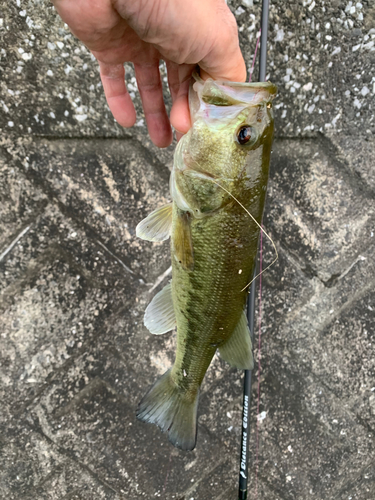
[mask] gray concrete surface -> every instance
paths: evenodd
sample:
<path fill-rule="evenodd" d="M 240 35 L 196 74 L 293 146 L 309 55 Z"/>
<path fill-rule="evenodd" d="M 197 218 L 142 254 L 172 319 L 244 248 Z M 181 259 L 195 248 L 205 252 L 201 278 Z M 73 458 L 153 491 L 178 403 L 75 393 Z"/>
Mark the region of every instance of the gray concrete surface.
<path fill-rule="evenodd" d="M 143 326 L 142 315 L 154 292 L 149 292 L 170 265 L 168 243 L 153 245 L 135 238 L 135 225 L 150 211 L 168 200 L 168 179 L 174 147 L 159 151 L 148 140 L 132 69 L 127 67 L 127 80 L 138 109 L 137 126 L 130 130 L 121 129 L 110 115 L 103 96 L 96 64 L 83 46 L 70 33 L 47 2 L 17 0 L 2 7 L 0 14 L 0 392 L 0 498 L 16 500 L 119 499 L 157 498 L 181 500 L 235 500 L 239 454 L 242 375 L 216 357 L 203 384 L 199 410 L 199 435 L 197 448 L 188 454 L 174 449 L 158 429 L 135 420 L 135 406 L 151 382 L 173 362 L 174 334 L 152 337 Z M 285 500 L 373 500 L 375 496 L 375 366 L 374 355 L 375 295 L 375 178 L 374 174 L 375 12 L 374 2 L 322 1 L 315 0 L 271 3 L 270 19 L 269 76 L 280 87 L 276 105 L 277 135 L 274 146 L 265 225 L 275 241 L 281 257 L 263 276 L 261 376 L 259 427 L 259 463 L 255 463 L 257 383 L 253 386 L 250 499 Z M 260 1 L 229 2 L 238 20 L 242 50 L 250 67 L 259 23 Z M 264 262 L 272 260 L 272 247 L 265 241 Z"/>

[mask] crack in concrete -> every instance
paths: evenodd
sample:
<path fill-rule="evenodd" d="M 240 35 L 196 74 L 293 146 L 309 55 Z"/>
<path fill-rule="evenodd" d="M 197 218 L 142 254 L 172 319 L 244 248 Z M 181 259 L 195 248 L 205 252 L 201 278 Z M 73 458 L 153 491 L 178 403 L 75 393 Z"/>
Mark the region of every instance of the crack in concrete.
<path fill-rule="evenodd" d="M 122 494 L 110 485 L 96 472 L 83 462 L 77 459 L 74 452 L 65 449 L 55 443 L 43 430 L 39 422 L 37 423 L 34 421 L 32 425 L 29 421 L 27 424 L 32 431 L 36 432 L 49 442 L 50 445 L 57 449 L 58 453 L 66 457 L 72 461 L 83 469 L 100 484 L 106 489 L 111 491 L 117 495 L 121 498 L 123 498 Z"/>
<path fill-rule="evenodd" d="M 19 166 L 20 170 L 24 173 L 26 177 L 43 191 L 48 197 L 52 204 L 56 206 L 62 215 L 73 221 L 75 225 L 83 230 L 88 239 L 90 239 L 105 248 L 116 260 L 121 261 L 121 265 L 125 266 L 126 270 L 134 276 L 134 279 L 141 280 L 141 282 L 146 283 L 142 275 L 136 274 L 118 257 L 114 254 L 112 250 L 102 243 L 100 235 L 88 224 L 84 222 L 81 218 L 77 217 L 76 211 L 71 210 L 59 200 L 56 192 L 43 180 L 41 175 L 34 170 L 25 170 L 23 166 Z"/>
<path fill-rule="evenodd" d="M 151 287 L 148 292 L 151 293 L 155 290 L 164 279 L 171 274 L 172 270 L 172 266 L 170 266 L 159 276 L 157 278 L 154 283 Z"/>
<path fill-rule="evenodd" d="M 210 475 L 212 475 L 216 469 L 226 462 L 226 459 L 222 459 L 217 462 L 214 467 L 207 469 L 205 473 L 196 481 L 195 481 L 193 485 L 184 492 L 182 493 L 183 497 L 186 497 L 192 494 L 203 480 Z"/>
<path fill-rule="evenodd" d="M 29 225 L 20 232 L 17 236 L 11 243 L 0 255 L 0 262 L 4 259 L 7 254 L 9 253 L 25 234 L 30 230 L 31 226 L 32 225 Z"/>
<path fill-rule="evenodd" d="M 365 476 L 366 472 L 368 471 L 370 476 L 374 471 L 374 462 L 373 460 L 367 464 L 356 474 L 345 482 L 345 484 L 340 488 L 332 492 L 332 498 L 343 498 L 344 494 L 349 494 L 352 492 L 351 488 L 356 480 L 361 478 L 361 476 Z M 348 495 L 348 499 L 349 498 L 355 495 Z"/>
<path fill-rule="evenodd" d="M 95 242 L 98 244 L 108 253 L 129 273 L 134 275 L 134 273 L 129 267 L 125 265 L 123 261 L 107 248 L 103 243 L 98 240 L 98 241 Z"/>

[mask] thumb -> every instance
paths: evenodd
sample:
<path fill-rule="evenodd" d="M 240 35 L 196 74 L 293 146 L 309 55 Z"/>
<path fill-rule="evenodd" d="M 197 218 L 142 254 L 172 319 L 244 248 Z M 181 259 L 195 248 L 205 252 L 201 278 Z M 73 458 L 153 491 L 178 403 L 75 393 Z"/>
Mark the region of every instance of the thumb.
<path fill-rule="evenodd" d="M 219 17 L 217 21 L 222 28 L 219 33 L 216 28 L 211 49 L 199 63 L 201 70 L 201 75 L 203 79 L 210 77 L 214 79 L 222 79 L 237 82 L 246 82 L 246 66 L 239 44 L 237 24 L 235 18 L 226 5 L 219 9 Z"/>

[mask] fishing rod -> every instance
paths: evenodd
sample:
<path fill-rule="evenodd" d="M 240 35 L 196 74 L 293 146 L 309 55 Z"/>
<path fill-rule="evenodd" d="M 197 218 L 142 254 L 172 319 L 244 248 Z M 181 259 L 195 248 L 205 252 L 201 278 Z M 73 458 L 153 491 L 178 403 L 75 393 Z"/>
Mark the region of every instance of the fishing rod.
<path fill-rule="evenodd" d="M 239 493 L 238 500 L 246 500 L 248 493 L 248 469 L 249 447 L 250 428 L 249 413 L 251 397 L 252 370 L 245 370 L 244 377 L 243 403 L 242 422 L 241 446 L 240 453 Z M 262 0 L 261 27 L 259 70 L 259 81 L 264 82 L 266 77 L 267 41 L 268 29 L 269 7 L 269 0 Z M 247 304 L 247 314 L 252 344 L 254 346 L 255 305 L 256 287 L 256 269 L 255 269 Z"/>

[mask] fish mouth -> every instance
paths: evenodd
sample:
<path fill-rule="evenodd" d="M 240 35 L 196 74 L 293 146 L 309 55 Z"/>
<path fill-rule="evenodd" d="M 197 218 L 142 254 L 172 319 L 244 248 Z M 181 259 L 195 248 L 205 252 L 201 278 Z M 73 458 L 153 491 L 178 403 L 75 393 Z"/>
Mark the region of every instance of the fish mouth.
<path fill-rule="evenodd" d="M 200 76 L 197 71 L 194 71 L 192 76 L 195 81 L 192 85 L 195 91 L 201 94 L 201 98 L 206 102 L 210 103 L 209 100 L 217 98 L 218 105 L 228 105 L 243 103 L 250 104 L 256 104 L 264 100 L 271 100 L 277 95 L 277 86 L 269 81 L 265 82 L 236 82 L 224 80 L 214 80 L 210 78 L 203 80 Z M 220 104 L 220 98 L 223 98 L 223 103 Z"/>
<path fill-rule="evenodd" d="M 272 107 L 271 103 L 277 93 L 277 86 L 269 82 L 257 82 L 249 83 L 235 82 L 223 80 L 214 80 L 210 78 L 203 80 L 197 72 L 193 72 L 189 94 L 189 105 L 193 124 L 200 117 L 215 124 L 215 126 L 220 127 L 224 126 L 226 118 L 236 117 L 242 110 L 262 106 Z"/>

